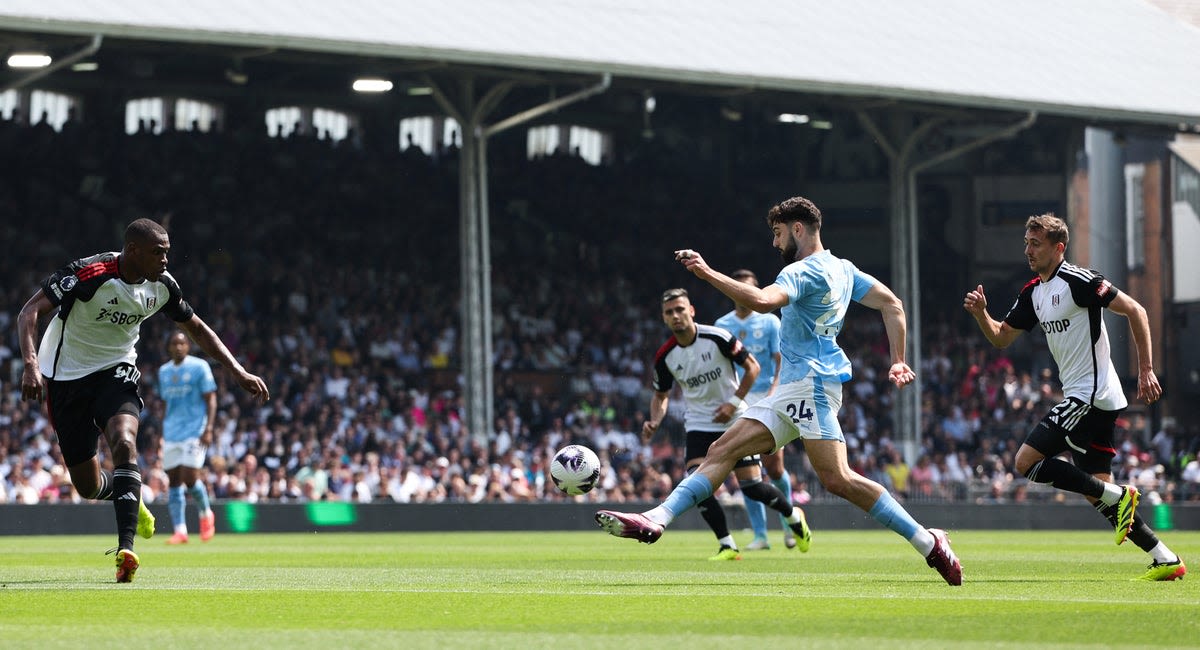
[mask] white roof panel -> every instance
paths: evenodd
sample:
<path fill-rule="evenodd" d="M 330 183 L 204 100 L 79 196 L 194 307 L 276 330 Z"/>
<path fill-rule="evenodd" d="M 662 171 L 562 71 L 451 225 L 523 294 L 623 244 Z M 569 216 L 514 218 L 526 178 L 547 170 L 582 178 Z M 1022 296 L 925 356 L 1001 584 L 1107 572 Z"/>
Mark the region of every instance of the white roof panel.
<path fill-rule="evenodd" d="M 685 0 L 670 3 L 638 0 L 261 0 L 235 3 L 222 0 L 6 0 L 0 6 L 0 28 L 245 45 L 268 45 L 306 50 L 448 61 L 714 84 L 892 98 L 1170 124 L 1200 120 L 1200 31 L 1143 0 L 837 0 Z"/>

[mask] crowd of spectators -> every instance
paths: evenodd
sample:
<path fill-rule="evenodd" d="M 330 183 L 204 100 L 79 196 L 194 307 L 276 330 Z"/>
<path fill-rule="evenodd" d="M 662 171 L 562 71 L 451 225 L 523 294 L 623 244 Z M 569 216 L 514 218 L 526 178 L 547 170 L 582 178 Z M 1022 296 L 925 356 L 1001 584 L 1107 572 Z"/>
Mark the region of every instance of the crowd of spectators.
<path fill-rule="evenodd" d="M 712 322 L 732 305 L 679 270 L 668 251 L 684 246 L 705 250 L 716 267 L 749 266 L 768 279 L 778 261 L 767 248 L 760 214 L 788 191 L 756 165 L 754 190 L 733 192 L 686 144 L 660 148 L 637 142 L 620 158 L 595 167 L 567 153 L 529 160 L 514 142 L 492 145 L 492 268 L 497 419 L 488 431 L 467 430 L 460 384 L 456 150 L 394 152 L 359 137 L 337 142 L 301 132 L 282 139 L 249 129 L 133 135 L 75 123 L 64 130 L 0 120 L 0 237 L 6 244 L 0 290 L 0 502 L 76 501 L 42 406 L 19 400 L 21 367 L 15 317 L 45 275 L 74 258 L 119 248 L 124 224 L 147 214 L 164 222 L 173 236 L 170 268 L 188 299 L 243 363 L 266 380 L 274 396 L 264 407 L 253 403 L 218 369 L 219 408 L 205 477 L 216 500 L 456 502 L 565 500 L 547 479 L 548 458 L 565 443 L 582 443 L 595 449 L 604 463 L 603 480 L 585 501 L 656 501 L 682 477 L 680 417 L 672 418 L 657 439 L 644 446 L 638 436 L 649 400 L 649 365 L 667 335 L 655 297 L 670 285 L 686 286 L 697 299 L 699 321 Z M 962 311 L 932 303 L 925 308 L 921 427 L 911 459 L 892 420 L 885 334 L 875 314 L 852 312 L 841 338 L 858 374 L 846 387 L 842 417 L 852 466 L 907 499 L 997 502 L 1059 498 L 1013 472 L 1013 457 L 1026 432 L 1061 396 L 1036 339 L 1004 352 L 991 350 Z M 1143 414 L 1133 413 L 1120 421 L 1116 475 L 1165 501 L 1200 500 L 1200 433 L 1164 427 L 1151 436 Z M 166 317 L 147 320 L 139 348 L 145 406 L 138 443 L 147 501 L 165 501 L 166 478 L 158 455 L 163 407 L 154 383 L 173 324 Z M 826 497 L 798 449 L 788 455 L 800 500 Z M 677 417 L 683 401 L 670 402 Z"/>

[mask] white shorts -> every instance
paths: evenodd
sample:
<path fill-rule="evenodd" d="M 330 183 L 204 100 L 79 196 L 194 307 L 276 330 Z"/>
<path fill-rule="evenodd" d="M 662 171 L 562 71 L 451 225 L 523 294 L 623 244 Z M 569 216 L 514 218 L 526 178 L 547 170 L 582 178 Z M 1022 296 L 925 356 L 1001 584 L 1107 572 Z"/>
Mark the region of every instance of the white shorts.
<path fill-rule="evenodd" d="M 201 444 L 198 437 L 179 442 L 163 441 L 162 461 L 164 470 L 170 470 L 179 466 L 198 469 L 203 467 L 206 454 L 206 446 Z"/>
<path fill-rule="evenodd" d="M 745 401 L 748 406 L 752 406 L 753 405 L 765 397 L 768 394 L 765 392 L 754 392 L 752 391 L 746 395 Z"/>
<path fill-rule="evenodd" d="M 752 405 L 742 417 L 753 419 L 765 425 L 771 432 L 777 449 L 798 438 L 805 439 L 834 440 L 845 442 L 837 417 L 842 401 L 842 383 L 819 378 L 809 377 L 798 381 L 778 386 L 773 394 Z"/>

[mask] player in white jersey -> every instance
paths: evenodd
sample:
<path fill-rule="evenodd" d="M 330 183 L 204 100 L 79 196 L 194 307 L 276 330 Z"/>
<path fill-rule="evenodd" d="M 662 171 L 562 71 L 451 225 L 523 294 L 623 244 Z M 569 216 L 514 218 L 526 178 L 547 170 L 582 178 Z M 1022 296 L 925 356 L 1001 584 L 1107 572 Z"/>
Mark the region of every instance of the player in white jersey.
<path fill-rule="evenodd" d="M 878 522 L 905 538 L 950 585 L 961 585 L 962 569 L 944 530 L 922 528 L 885 488 L 850 469 L 845 443 L 837 417 L 844 383 L 852 376 L 849 359 L 835 342 L 851 300 L 881 312 L 889 341 L 892 363 L 887 376 L 898 387 L 907 386 L 916 376 L 905 361 L 906 325 L 903 304 L 888 287 L 825 249 L 820 236 L 822 214 L 810 200 L 796 196 L 773 207 L 766 218 L 773 235 L 772 245 L 780 251 L 786 265 L 773 284 L 760 289 L 711 269 L 694 250 L 677 250 L 674 257 L 696 276 L 710 283 L 733 301 L 763 313 L 781 310 L 781 349 L 783 364 L 776 393 L 751 406 L 711 447 L 697 471 L 681 481 L 662 504 L 643 513 L 598 512 L 596 521 L 611 534 L 651 543 L 660 538 L 666 525 L 682 512 L 710 496 L 740 457 L 773 451 L 799 437 L 823 487 L 869 513 Z"/>
<path fill-rule="evenodd" d="M 217 403 L 216 386 L 211 369 L 206 361 L 190 355 L 190 341 L 183 332 L 174 332 L 168 340 L 167 348 L 170 359 L 158 369 L 158 392 L 166 406 L 162 427 L 162 463 L 168 477 L 168 507 L 174 531 L 167 543 L 172 545 L 185 544 L 188 540 L 186 520 L 186 494 L 191 493 L 199 509 L 200 541 L 208 541 L 215 535 L 215 518 L 204 481 L 200 479 L 200 471 L 203 467 L 207 448 L 211 444 Z"/>
<path fill-rule="evenodd" d="M 22 399 L 41 402 L 44 398 L 63 459 L 76 490 L 84 498 L 113 501 L 118 532 L 116 581 L 131 582 L 141 562 L 132 549 L 135 533 L 149 539 L 155 523 L 140 499 L 141 481 L 135 442 L 143 403 L 139 395 L 136 350 L 141 322 L 161 310 L 167 314 L 206 352 L 230 370 L 243 388 L 264 401 L 270 396 L 262 379 L 247 372 L 206 324 L 183 299 L 178 283 L 166 270 L 170 242 L 165 228 L 150 219 L 137 219 L 126 227 L 123 250 L 79 259 L 51 274 L 23 307 L 18 318 L 18 332 L 24 364 L 21 382 Z M 97 457 L 99 435 L 104 435 L 114 468 L 111 474 L 102 470 Z M 56 310 L 37 348 L 38 319 Z"/>
<path fill-rule="evenodd" d="M 647 419 L 642 430 L 643 441 L 648 442 L 657 431 L 666 415 L 670 392 L 676 383 L 680 385 L 686 405 L 685 416 L 686 443 L 685 462 L 689 472 L 699 465 L 709 447 L 746 408 L 745 397 L 759 374 L 759 364 L 738 338 L 722 328 L 694 323 L 695 310 L 686 291 L 682 288 L 666 290 L 662 297 L 662 317 L 673 335 L 657 351 L 653 371 L 652 386 L 654 390 Z M 792 516 L 797 529 L 806 543 L 810 537 L 802 513 L 794 516 L 785 496 L 769 483 L 763 482 L 758 455 L 749 455 L 736 461 L 732 469 L 743 493 L 772 507 L 783 515 Z M 713 560 L 740 560 L 737 546 L 729 531 L 723 508 L 711 494 L 697 505 L 701 514 L 716 536 L 720 546 Z M 738 379 L 737 366 L 743 369 L 742 377 Z"/>
<path fill-rule="evenodd" d="M 777 385 L 781 366 L 781 356 L 779 344 L 780 326 L 779 318 L 772 313 L 760 314 L 744 306 L 735 303 L 734 309 L 716 320 L 714 324 L 733 333 L 751 352 L 760 363 L 760 373 L 746 398 L 747 404 L 753 404 L 772 393 Z M 746 546 L 746 550 L 769 550 L 770 546 L 767 536 L 767 522 L 765 505 L 743 494 L 745 508 L 755 538 Z M 783 447 L 773 453 L 761 456 L 762 464 L 772 482 L 791 504 L 792 487 L 790 477 L 784 465 Z M 732 278 L 759 287 L 756 275 L 748 269 L 739 269 L 730 274 Z M 785 519 L 781 518 L 785 546 L 790 549 L 797 546 L 796 539 Z"/>
<path fill-rule="evenodd" d="M 1084 495 L 1113 525 L 1118 546 L 1128 537 L 1151 556 L 1152 562 L 1142 580 L 1167 581 L 1183 577 L 1187 569 L 1180 557 L 1164 545 L 1136 512 L 1139 493 L 1134 485 L 1119 486 L 1112 482 L 1111 466 L 1115 455 L 1114 431 L 1116 419 L 1128 404 L 1110 355 L 1110 343 L 1102 315 L 1104 307 L 1128 318 L 1139 362 L 1137 397 L 1151 404 L 1161 396 L 1161 388 L 1153 370 L 1150 328 L 1144 308 L 1136 300 L 1118 290 L 1100 274 L 1065 262 L 1065 249 L 1070 239 L 1066 222 L 1048 213 L 1028 218 L 1024 237 L 1026 262 L 1037 275 L 1025 285 L 1002 322 L 990 318 L 982 284 L 965 295 L 964 308 L 973 315 L 988 341 L 1000 349 L 1008 346 L 1022 333 L 1040 325 L 1058 368 L 1065 398 L 1041 420 L 1017 451 L 1015 467 L 1031 481 Z M 1070 451 L 1073 464 L 1056 457 Z"/>

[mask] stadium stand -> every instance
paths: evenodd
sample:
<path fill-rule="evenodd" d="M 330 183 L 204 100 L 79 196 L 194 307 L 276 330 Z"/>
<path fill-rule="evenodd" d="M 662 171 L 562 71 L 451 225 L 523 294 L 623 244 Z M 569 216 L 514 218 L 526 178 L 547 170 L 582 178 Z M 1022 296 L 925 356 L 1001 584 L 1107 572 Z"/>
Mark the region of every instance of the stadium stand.
<path fill-rule="evenodd" d="M 776 262 L 757 226 L 773 195 L 768 163 L 744 170 L 756 189 L 731 201 L 685 146 L 636 151 L 599 167 L 566 152 L 528 161 L 516 147 L 493 149 L 496 422 L 489 432 L 466 431 L 456 369 L 459 365 L 455 152 L 414 157 L 365 140 L 333 142 L 308 132 L 277 138 L 247 127 L 200 132 L 125 133 L 83 122 L 64 129 L 0 120 L 0 231 L 6 244 L 0 300 L 0 501 L 23 503 L 75 501 L 42 409 L 19 400 L 20 362 L 14 324 L 16 314 L 44 274 L 69 260 L 119 242 L 124 223 L 146 214 L 161 219 L 173 233 L 171 271 L 234 353 L 268 381 L 274 398 L 263 408 L 244 398 L 219 371 L 218 441 L 210 451 L 207 482 L 217 500 L 454 502 L 566 500 L 546 479 L 546 461 L 556 448 L 572 441 L 594 447 L 606 465 L 601 487 L 583 498 L 598 501 L 659 500 L 681 476 L 678 424 L 647 447 L 637 439 L 648 398 L 648 365 L 665 334 L 654 299 L 666 285 L 693 286 L 666 254 L 686 230 L 689 247 L 713 251 L 714 265 L 754 262 L 770 278 Z M 1013 472 L 1013 455 L 1026 431 L 1058 397 L 1053 376 L 1036 368 L 1030 352 L 986 349 L 964 315 L 931 302 L 926 308 L 920 458 L 909 468 L 895 443 L 881 326 L 872 319 L 853 319 L 841 339 L 860 374 L 847 388 L 842 417 L 854 467 L 908 500 L 1006 502 L 1057 498 Z M 1163 501 L 1200 500 L 1200 432 L 1165 429 L 1148 438 L 1141 423 L 1122 421 L 1118 480 L 1135 482 Z M 140 347 L 145 412 L 139 445 L 147 501 L 166 500 L 157 429 L 163 410 L 153 384 L 171 323 L 165 318 L 147 322 Z M 800 452 L 789 455 L 800 502 L 825 498 Z M 697 289 L 700 320 L 711 320 L 728 309 L 722 297 Z"/>

